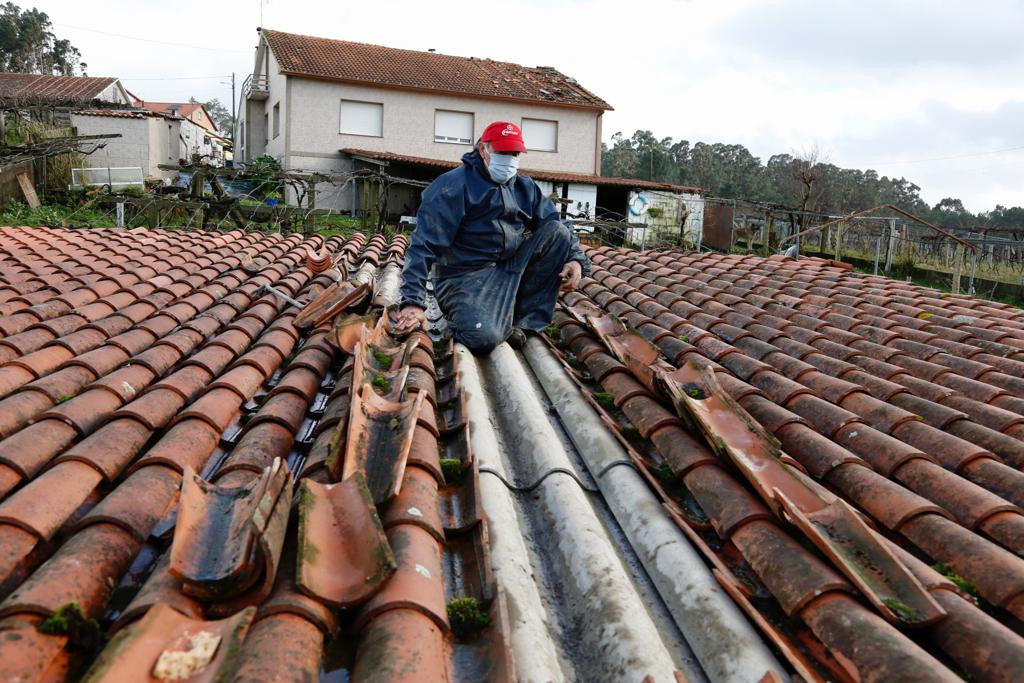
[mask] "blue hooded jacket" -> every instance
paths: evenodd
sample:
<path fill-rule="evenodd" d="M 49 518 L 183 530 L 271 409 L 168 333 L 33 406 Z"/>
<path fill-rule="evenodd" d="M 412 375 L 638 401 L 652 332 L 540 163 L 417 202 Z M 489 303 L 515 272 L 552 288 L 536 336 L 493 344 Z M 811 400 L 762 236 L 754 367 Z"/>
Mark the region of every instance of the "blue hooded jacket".
<path fill-rule="evenodd" d="M 475 149 L 462 157 L 463 165 L 440 176 L 424 191 L 415 229 L 406 255 L 401 292 L 401 304 L 425 307 L 425 283 L 432 266 L 436 264 L 438 277 L 447 277 L 475 270 L 512 257 L 528 233 L 560 218 L 553 203 L 529 176 L 518 175 L 502 186 L 491 180 L 480 153 Z M 590 263 L 573 234 L 569 259 L 580 262 L 584 275 L 589 273 Z"/>

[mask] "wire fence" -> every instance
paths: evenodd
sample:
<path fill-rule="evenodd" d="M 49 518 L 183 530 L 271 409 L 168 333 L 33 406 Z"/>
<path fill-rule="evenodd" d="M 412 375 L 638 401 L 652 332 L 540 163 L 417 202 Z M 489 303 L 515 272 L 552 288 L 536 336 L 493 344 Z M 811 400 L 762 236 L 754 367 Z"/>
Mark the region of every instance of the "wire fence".
<path fill-rule="evenodd" d="M 904 214 L 839 216 L 804 213 L 802 224 L 798 212 L 775 217 L 738 211 L 731 227 L 731 249 L 764 254 L 781 253 L 814 255 L 852 263 L 862 271 L 915 280 L 927 285 L 956 292 L 1021 298 L 1024 293 L 1024 236 L 1021 232 L 1003 228 L 945 230 Z"/>

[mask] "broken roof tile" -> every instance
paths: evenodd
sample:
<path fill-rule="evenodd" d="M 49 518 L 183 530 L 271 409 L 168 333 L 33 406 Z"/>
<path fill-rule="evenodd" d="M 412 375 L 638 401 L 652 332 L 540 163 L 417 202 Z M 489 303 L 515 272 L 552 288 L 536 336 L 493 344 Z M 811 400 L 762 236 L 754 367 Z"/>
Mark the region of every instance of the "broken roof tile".
<path fill-rule="evenodd" d="M 113 590 L 133 577 L 145 587 L 123 613 L 107 613 L 123 629 L 160 601 L 193 618 L 256 603 L 260 609 L 239 654 L 237 675 L 327 671 L 336 624 L 327 605 L 295 589 L 295 540 L 268 565 L 277 577 L 236 603 L 194 599 L 168 571 L 165 545 L 176 525 L 177 482 L 188 466 L 219 483 L 236 487 L 278 457 L 295 473 L 325 485 L 344 463 L 352 380 L 342 354 L 324 344 L 326 328 L 299 331 L 293 322 L 298 311 L 258 289 L 270 283 L 303 300 L 334 281 L 303 268 L 309 249 L 331 252 L 368 282 L 378 264 L 394 272 L 407 240 L 231 233 L 1 229 L 0 303 L 18 331 L 0 338 L 0 593 L 0 631 L 23 633 L 29 646 L 11 660 L 19 673 L 64 666 L 79 655 L 61 637 L 43 636 L 34 629 L 41 619 L 72 599 L 97 618 L 114 606 Z M 847 500 L 908 548 L 951 567 L 1000 610 L 1024 616 L 1024 517 L 1019 508 L 1024 402 L 1016 376 L 1024 359 L 1024 319 L 1012 309 L 963 297 L 937 297 L 913 285 L 867 276 L 820 261 L 600 249 L 590 250 L 596 272 L 566 303 L 598 302 L 627 321 L 669 361 L 714 369 L 723 388 L 780 439 L 787 455 L 822 495 Z M 478 594 L 477 562 L 488 562 L 477 531 L 488 515 L 454 507 L 490 504 L 479 492 L 466 498 L 444 475 L 459 476 L 449 460 L 476 477 L 479 454 L 470 452 L 467 407 L 445 345 L 413 350 L 408 396 L 425 398 L 414 422 L 405 475 L 380 516 L 401 567 L 361 612 L 353 635 L 352 677 L 466 678 L 460 642 L 448 631 L 448 598 Z M 861 674 L 946 673 L 915 643 L 953 637 L 944 621 L 923 631 L 896 633 L 847 594 L 856 591 L 811 550 L 788 540 L 793 529 L 778 520 L 665 405 L 582 325 L 563 320 L 560 335 L 622 411 L 616 419 L 639 428 L 635 448 L 656 454 L 711 519 L 701 523 L 773 599 L 788 608 L 824 659 L 834 654 Z M 956 624 L 991 631 L 943 579 L 925 582 Z M 955 646 L 949 654 L 968 674 L 983 674 L 983 658 Z M 476 644 L 473 656 L 490 670 L 509 650 Z M 332 447 L 341 462 L 327 469 Z"/>

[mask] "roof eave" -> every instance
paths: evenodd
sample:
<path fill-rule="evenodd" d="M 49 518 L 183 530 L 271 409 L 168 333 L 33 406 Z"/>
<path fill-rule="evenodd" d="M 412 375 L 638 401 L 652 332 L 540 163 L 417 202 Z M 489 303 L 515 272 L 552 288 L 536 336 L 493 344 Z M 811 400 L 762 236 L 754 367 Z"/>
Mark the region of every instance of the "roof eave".
<path fill-rule="evenodd" d="M 629 187 L 650 191 L 659 191 L 680 194 L 696 194 L 702 196 L 707 195 L 707 190 L 703 188 L 649 180 L 614 177 L 593 176 L 566 171 L 554 171 L 539 169 L 520 168 L 522 174 L 542 180 L 557 182 L 576 182 L 581 184 Z M 438 168 L 457 168 L 461 162 L 406 155 L 399 155 L 395 153 L 353 148 L 340 148 L 338 152 L 355 159 L 383 166 L 393 163 L 401 163 Z"/>

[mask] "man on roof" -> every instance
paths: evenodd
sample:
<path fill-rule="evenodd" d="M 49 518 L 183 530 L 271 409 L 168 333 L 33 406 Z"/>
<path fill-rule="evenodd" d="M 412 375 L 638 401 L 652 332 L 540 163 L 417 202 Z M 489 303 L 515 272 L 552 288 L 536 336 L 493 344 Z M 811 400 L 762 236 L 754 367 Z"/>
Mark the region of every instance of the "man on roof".
<path fill-rule="evenodd" d="M 502 121 L 489 124 L 473 149 L 462 157 L 463 165 L 440 176 L 424 191 L 415 229 L 406 255 L 401 292 L 401 308 L 394 327 L 399 334 L 425 325 L 426 281 L 433 267 L 434 293 L 456 340 L 476 354 L 486 354 L 505 340 L 520 348 L 528 334 L 540 332 L 550 324 L 558 291 L 575 289 L 583 275 L 589 272 L 590 264 L 573 232 L 560 221 L 558 210 L 532 179 L 517 173 L 520 155 L 527 152 L 519 126 Z"/>

